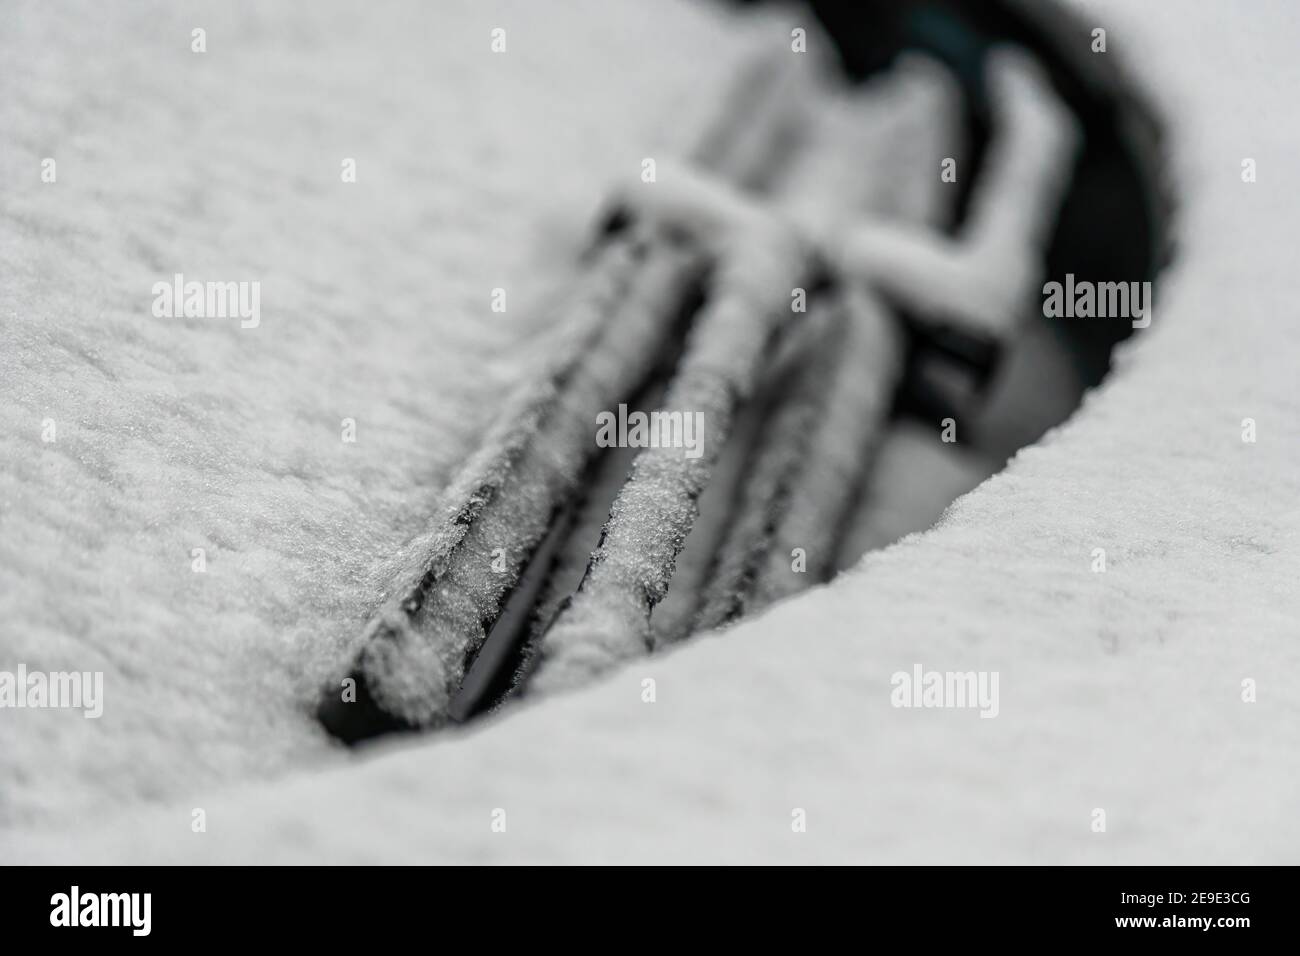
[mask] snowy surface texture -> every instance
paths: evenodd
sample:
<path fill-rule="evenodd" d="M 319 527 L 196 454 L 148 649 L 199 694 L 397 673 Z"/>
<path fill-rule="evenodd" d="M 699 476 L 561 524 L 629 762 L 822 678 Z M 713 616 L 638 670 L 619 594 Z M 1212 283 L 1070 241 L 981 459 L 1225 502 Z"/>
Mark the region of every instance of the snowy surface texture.
<path fill-rule="evenodd" d="M 310 24 L 276 8 L 214 5 L 202 18 L 174 6 L 3 4 L 1 125 L 11 144 L 0 157 L 0 668 L 105 670 L 106 712 L 98 722 L 60 711 L 5 711 L 0 722 L 0 858 L 22 861 L 753 862 L 1293 862 L 1300 851 L 1300 644 L 1300 398 L 1296 392 L 1294 246 L 1300 203 L 1291 181 L 1300 145 L 1292 108 L 1300 11 L 1281 1 L 1233 7 L 1206 0 L 1089 3 L 1084 7 L 1148 84 L 1171 123 L 1171 158 L 1181 200 L 1178 253 L 1149 328 L 1074 418 L 951 507 L 936 528 L 874 555 L 833 582 L 731 629 L 637 662 L 584 690 L 508 710 L 472 730 L 350 753 L 330 745 L 309 717 L 318 684 L 348 655 L 418 514 L 425 514 L 527 354 L 547 279 L 566 267 L 610 173 L 682 144 L 688 122 L 763 31 L 785 43 L 786 25 L 725 20 L 713 7 L 587 0 L 560 24 L 538 3 L 326 5 Z M 152 320 L 148 287 L 176 270 L 194 278 L 263 278 L 262 328 Z M 930 669 L 1000 671 L 1001 715 L 891 708 L 889 676 L 918 662 Z M 508 26 L 509 54 L 487 63 L 487 31 Z M 509 321 L 487 311 L 487 289 L 510 288 Z M 210 53 L 191 55 L 187 33 L 205 19 Z M 358 156 L 358 184 L 339 184 L 339 160 Z M 41 157 L 58 159 L 58 184 L 38 182 Z M 341 418 L 357 419 L 357 444 L 339 442 Z M 207 574 L 190 572 L 191 548 L 208 549 Z M 190 833 L 190 808 L 207 810 L 207 834 Z M 619 68 L 634 57 L 653 57 L 654 74 Z M 1107 833 L 1090 832 L 1092 808 L 1107 810 Z M 1258 681 L 1258 703 L 1241 702 L 1242 679 Z M 42 419 L 58 422 L 57 443 L 40 442 Z M 807 810 L 807 833 L 790 832 L 794 807 Z M 1258 162 L 1258 183 L 1241 182 L 1244 157 Z M 1258 443 L 1240 441 L 1245 417 L 1258 422 Z M 494 808 L 508 811 L 507 833 L 489 829 Z M 1106 548 L 1108 572 L 1090 571 L 1096 547 Z M 645 677 L 657 681 L 657 703 L 641 702 Z"/>
<path fill-rule="evenodd" d="M 338 757 L 307 715 L 326 678 L 348 658 L 420 521 L 439 510 L 443 489 L 545 345 L 546 304 L 572 268 L 617 170 L 635 180 L 643 157 L 684 153 L 757 39 L 711 6 L 659 14 L 639 3 L 578 2 L 561 18 L 538 3 L 323 3 L 308 16 L 260 4 L 2 3 L 0 208 L 0 669 L 104 670 L 111 717 L 98 723 L 60 712 L 4 710 L 0 726 L 0 826 L 27 826 Z M 237 319 L 167 320 L 151 316 L 152 284 L 180 272 L 188 278 L 261 280 L 261 327 L 242 331 Z M 490 30 L 507 24 L 507 53 L 490 53 Z M 662 72 L 613 68 L 652 55 Z M 207 29 L 208 53 L 190 52 L 193 27 Z M 41 159 L 56 159 L 57 183 L 40 182 Z M 493 288 L 507 289 L 507 313 L 490 311 Z M 357 183 L 341 182 L 343 158 L 357 159 Z M 192 548 L 206 549 L 206 574 L 191 572 Z M 342 419 L 356 421 L 356 443 L 342 443 Z M 56 442 L 41 442 L 44 420 L 55 421 Z"/>

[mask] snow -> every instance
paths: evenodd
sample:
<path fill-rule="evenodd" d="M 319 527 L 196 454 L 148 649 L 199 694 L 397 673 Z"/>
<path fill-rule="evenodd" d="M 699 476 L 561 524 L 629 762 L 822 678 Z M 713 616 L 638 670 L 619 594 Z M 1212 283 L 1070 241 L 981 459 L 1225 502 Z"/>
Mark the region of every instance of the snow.
<path fill-rule="evenodd" d="M 1172 173 L 1180 191 L 1178 259 L 1163 279 L 1152 327 L 1122 351 L 1117 370 L 1072 419 L 950 507 L 935 528 L 873 555 L 834 581 L 725 631 L 634 662 L 582 690 L 507 709 L 474 729 L 381 744 L 356 757 L 329 744 L 309 716 L 316 689 L 356 639 L 410 527 L 431 505 L 530 350 L 528 308 L 582 240 L 571 210 L 595 208 L 601 172 L 635 165 L 659 143 L 683 144 L 676 116 L 722 83 L 756 34 L 786 42 L 784 25 L 725 20 L 713 7 L 590 1 L 561 25 L 535 4 L 395 5 L 392 18 L 331 4 L 317 25 L 282 22 L 279 8 L 211 8 L 207 61 L 188 59 L 189 17 L 170 8 L 16 5 L 0 45 L 21 94 L 0 99 L 0 120 L 15 142 L 0 158 L 0 307 L 8 343 L 0 355 L 0 666 L 106 670 L 104 718 L 28 710 L 0 715 L 0 857 L 15 861 L 157 862 L 1291 862 L 1298 852 L 1300 620 L 1300 398 L 1296 394 L 1292 244 L 1300 203 L 1290 182 L 1300 131 L 1291 120 L 1298 13 L 1282 1 L 1235 9 L 1205 0 L 1087 3 L 1170 120 Z M 149 323 L 147 288 L 180 262 L 187 277 L 264 276 L 262 328 Z M 915 667 L 999 672 L 1000 715 L 890 707 L 890 674 Z M 498 19 L 510 26 L 510 51 L 498 69 L 477 62 Z M 352 193 L 335 181 L 338 157 L 363 154 Z M 488 312 L 488 289 L 510 286 L 510 320 Z M 59 185 L 42 186 L 34 173 L 43 155 L 59 156 Z M 653 77 L 617 66 L 640 54 L 664 65 Z M 464 98 L 427 96 L 454 76 L 469 85 Z M 206 575 L 190 572 L 190 548 L 209 548 Z M 357 419 L 358 443 L 339 442 L 338 420 Z M 61 423 L 53 447 L 39 441 L 44 417 Z M 190 832 L 190 808 L 207 810 L 208 832 Z M 791 809 L 807 810 L 807 833 L 791 833 Z M 474 359 L 508 349 L 484 378 Z M 1258 162 L 1259 182 L 1241 181 L 1244 157 Z M 1107 832 L 1091 832 L 1093 809 L 1106 809 Z M 1240 440 L 1245 417 L 1258 424 L 1258 442 Z M 489 828 L 495 808 L 507 810 L 506 833 Z M 1245 678 L 1257 681 L 1258 702 L 1241 701 Z M 1106 549 L 1107 572 L 1093 573 L 1094 548 Z M 586 96 L 594 69 L 607 99 Z"/>
<path fill-rule="evenodd" d="M 644 448 L 636 458 L 626 484 L 615 499 L 608 522 L 580 588 L 543 638 L 532 686 L 544 692 L 578 686 L 620 662 L 647 652 L 653 645 L 650 612 L 667 594 L 675 563 L 699 511 L 698 499 L 731 432 L 737 406 L 756 393 L 765 353 L 789 313 L 790 290 L 803 284 L 811 266 L 806 250 L 793 238 L 768 228 L 728 241 L 728 254 L 718 260 L 710 277 L 708 297 L 689 332 L 686 349 L 664 397 L 664 408 L 701 415 L 705 426 L 700 456 L 694 458 L 678 447 Z"/>
<path fill-rule="evenodd" d="M 571 322 L 581 334 L 559 336 L 561 360 L 540 376 L 540 388 L 526 381 L 475 457 L 448 490 L 446 511 L 434 518 L 431 529 L 407 547 L 417 556 L 402 577 L 402 585 L 366 628 L 357 671 L 368 692 L 387 713 L 414 727 L 444 723 L 468 664 L 487 637 L 483 622 L 495 619 L 516 578 L 509 568 L 521 568 L 546 534 L 552 515 L 577 489 L 592 448 L 592 432 L 599 413 L 615 404 L 627 383 L 648 379 L 671 331 L 677 300 L 697 270 L 683 252 L 662 248 L 638 257 L 632 244 L 619 239 L 601 254 L 600 261 L 577 282 L 572 296 L 558 306 L 561 331 Z"/>
<path fill-rule="evenodd" d="M 991 336 L 1010 337 L 1017 330 L 1008 326 L 1013 317 L 1024 315 L 1023 303 L 1037 294 L 1041 264 L 1036 251 L 1044 247 L 1067 184 L 1056 172 L 1069 166 L 1078 144 L 1077 122 L 1055 95 L 1029 56 L 1000 50 L 991 57 L 988 68 L 997 128 L 967 216 L 957 236 L 950 239 L 907 223 L 869 221 L 845 226 L 826 243 L 840 268 L 869 282 L 918 314 L 950 317 Z"/>
<path fill-rule="evenodd" d="M 303 15 L 251 3 L 141 4 L 110 11 L 95 3 L 6 3 L 0 49 L 10 92 L 0 103 L 7 143 L 0 153 L 0 463 L 0 668 L 104 670 L 108 712 L 101 721 L 67 722 L 60 713 L 5 712 L 0 722 L 0 826 L 28 828 L 340 758 L 311 716 L 321 689 L 353 654 L 377 601 L 418 557 L 412 536 L 447 504 L 442 491 L 516 388 L 553 346 L 551 302 L 587 241 L 613 170 L 639 171 L 642 157 L 685 153 L 712 117 L 708 110 L 771 24 L 732 25 L 715 7 L 677 7 L 674 17 L 590 0 L 571 4 L 572 23 L 527 3 L 403 3 L 370 12 L 337 1 Z M 154 320 L 151 285 L 178 272 L 194 279 L 261 279 L 262 324 L 246 331 L 235 320 Z M 592 98 L 592 63 L 633 63 L 649 48 L 666 72 L 612 69 Z M 508 23 L 506 54 L 490 53 L 490 29 Z M 207 53 L 190 52 L 191 29 L 207 29 Z M 41 158 L 57 160 L 57 182 L 41 183 Z M 357 158 L 357 183 L 340 181 L 345 157 Z M 507 290 L 507 313 L 490 310 L 495 287 Z M 356 421 L 356 443 L 341 441 L 344 418 Z M 206 572 L 192 572 L 193 548 L 205 549 Z M 41 442 L 44 419 L 56 422 L 56 442 Z"/>

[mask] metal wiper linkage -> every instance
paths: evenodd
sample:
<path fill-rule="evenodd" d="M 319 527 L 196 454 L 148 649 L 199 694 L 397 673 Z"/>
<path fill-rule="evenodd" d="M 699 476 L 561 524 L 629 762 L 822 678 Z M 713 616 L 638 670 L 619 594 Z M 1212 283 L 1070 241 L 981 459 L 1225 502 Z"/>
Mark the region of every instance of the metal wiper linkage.
<path fill-rule="evenodd" d="M 855 506 L 916 339 L 959 341 L 975 367 L 991 363 L 1041 280 L 1043 242 L 1064 189 L 1061 179 L 1075 145 L 1073 121 L 1026 60 L 1010 54 L 990 64 L 999 127 L 960 232 L 949 237 L 937 229 L 947 201 L 940 163 L 956 149 L 944 117 L 955 99 L 936 69 L 913 63 L 869 84 L 860 100 L 822 104 L 798 57 L 758 63 L 746 73 L 688 165 L 660 169 L 655 182 L 621 192 L 591 254 L 564 299 L 562 331 L 546 373 L 516 396 L 447 492 L 448 506 L 414 542 L 418 557 L 370 621 L 346 678 L 327 689 L 317 712 L 328 731 L 350 743 L 393 730 L 431 729 L 494 706 L 512 693 L 539 694 L 580 684 L 614 666 L 703 629 L 721 626 L 829 577 L 841 530 Z M 595 439 L 601 414 L 640 403 L 703 417 L 703 441 L 694 455 L 666 446 L 603 450 Z"/>

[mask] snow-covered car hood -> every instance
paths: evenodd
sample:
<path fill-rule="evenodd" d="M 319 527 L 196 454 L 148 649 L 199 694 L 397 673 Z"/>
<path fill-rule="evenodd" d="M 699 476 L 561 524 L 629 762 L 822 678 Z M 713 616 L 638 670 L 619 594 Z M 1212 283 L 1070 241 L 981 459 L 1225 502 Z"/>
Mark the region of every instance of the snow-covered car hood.
<path fill-rule="evenodd" d="M 951 507 L 935 528 L 868 557 L 832 582 L 730 629 L 634 664 L 583 690 L 507 710 L 469 729 L 348 751 L 328 741 L 309 709 L 388 580 L 412 516 L 428 506 L 528 360 L 536 303 L 581 242 L 612 171 L 682 145 L 691 121 L 764 29 L 785 36 L 790 13 L 742 22 L 711 6 L 584 1 L 590 35 L 549 57 L 559 29 L 536 4 L 390 5 L 379 16 L 331 3 L 329 31 L 278 11 L 214 7 L 204 19 L 165 5 L 121 11 L 15 3 L 0 48 L 21 89 L 0 101 L 0 123 L 16 143 L 0 160 L 0 311 L 7 340 L 0 358 L 0 662 L 106 672 L 104 717 L 7 711 L 0 720 L 0 856 L 19 862 L 1286 862 L 1297 855 L 1300 733 L 1300 407 L 1293 265 L 1300 201 L 1289 179 L 1300 153 L 1300 131 L 1290 122 L 1300 16 L 1282 1 L 1238 9 L 1202 0 L 1079 3 L 1127 59 L 1168 122 L 1170 171 L 1180 202 L 1175 263 L 1163 274 L 1151 328 L 1119 352 L 1114 372 L 1071 419 Z M 182 259 L 221 274 L 265 274 L 259 337 L 213 323 L 160 327 L 147 316 L 151 278 Z M 892 707 L 891 675 L 915 668 L 999 673 L 999 714 Z M 661 73 L 617 70 L 622 56 L 662 50 Z M 511 52 L 491 59 L 488 33 L 507 23 Z M 149 46 L 152 57 L 116 57 L 113 36 Z M 510 285 L 510 311 L 494 315 L 484 290 Z M 209 32 L 206 61 L 189 52 L 198 18 Z M 36 172 L 47 155 L 58 159 L 58 184 L 42 184 Z M 358 183 L 340 188 L 339 164 L 358 156 Z M 404 52 L 396 38 L 418 27 L 423 43 Z M 456 74 L 462 95 L 428 96 Z M 356 421 L 356 443 L 337 438 L 344 418 Z M 589 71 L 603 71 L 599 98 L 587 93 Z M 191 832 L 193 809 L 205 810 L 206 833 Z"/>

